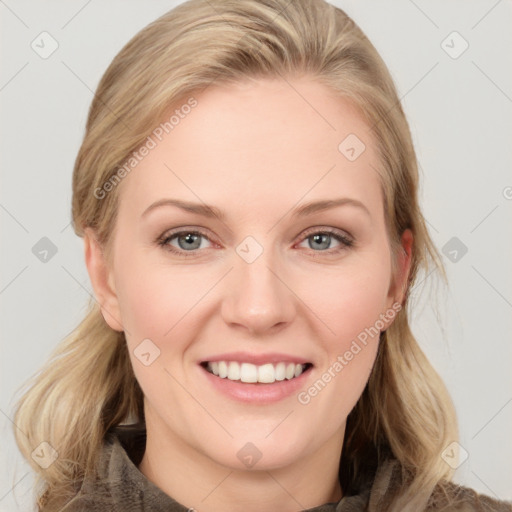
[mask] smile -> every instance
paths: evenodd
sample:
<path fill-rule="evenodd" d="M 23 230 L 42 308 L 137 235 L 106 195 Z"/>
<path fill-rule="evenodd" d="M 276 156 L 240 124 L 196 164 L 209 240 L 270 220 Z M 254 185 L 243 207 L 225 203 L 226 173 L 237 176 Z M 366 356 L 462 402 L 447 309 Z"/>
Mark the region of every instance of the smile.
<path fill-rule="evenodd" d="M 204 362 L 200 364 L 210 373 L 223 379 L 227 379 L 233 381 L 240 381 L 244 383 L 256 383 L 271 384 L 277 381 L 290 380 L 298 377 L 313 365 L 310 363 L 303 364 L 282 362 L 274 363 L 268 363 L 261 365 L 257 365 L 245 362 L 227 361 L 215 361 L 213 362 Z"/>

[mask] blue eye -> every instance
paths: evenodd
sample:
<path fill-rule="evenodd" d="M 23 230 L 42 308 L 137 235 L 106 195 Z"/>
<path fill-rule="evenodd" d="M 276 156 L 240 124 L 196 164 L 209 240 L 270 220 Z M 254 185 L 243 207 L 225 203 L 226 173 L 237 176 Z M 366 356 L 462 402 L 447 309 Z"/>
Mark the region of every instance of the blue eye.
<path fill-rule="evenodd" d="M 333 252 L 337 252 L 346 248 L 353 246 L 353 241 L 345 235 L 333 230 L 327 230 L 323 231 L 316 231 L 306 236 L 304 241 L 309 240 L 309 248 L 314 249 L 320 249 L 320 251 L 314 251 L 317 252 L 328 252 L 330 255 Z M 332 251 L 330 247 L 333 238 L 342 245 L 339 246 Z"/>
<path fill-rule="evenodd" d="M 168 251 L 181 257 L 185 257 L 196 256 L 198 250 L 203 249 L 201 240 L 205 239 L 211 242 L 209 238 L 204 232 L 196 230 L 183 230 L 172 233 L 166 233 L 157 240 L 158 245 Z M 302 238 L 303 242 L 309 241 L 308 246 L 315 253 L 324 253 L 324 255 L 331 255 L 336 254 L 353 246 L 354 244 L 353 240 L 342 232 L 337 230 L 329 229 L 311 231 Z M 339 247 L 330 248 L 333 239 L 339 243 Z M 177 240 L 178 247 L 170 242 Z"/>
<path fill-rule="evenodd" d="M 205 234 L 199 231 L 194 231 L 182 231 L 166 236 L 158 241 L 159 244 L 167 250 L 177 255 L 186 257 L 195 255 L 193 254 L 186 254 L 201 248 L 201 238 L 209 239 Z M 169 243 L 175 239 L 178 241 L 179 250 Z"/>

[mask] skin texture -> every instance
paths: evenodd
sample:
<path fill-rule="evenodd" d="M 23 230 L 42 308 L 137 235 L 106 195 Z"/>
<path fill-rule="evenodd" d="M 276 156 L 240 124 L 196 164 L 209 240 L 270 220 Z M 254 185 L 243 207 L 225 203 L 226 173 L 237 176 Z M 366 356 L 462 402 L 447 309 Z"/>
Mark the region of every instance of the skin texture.
<path fill-rule="evenodd" d="M 288 81 L 261 79 L 221 86 L 215 84 L 195 96 L 199 104 L 166 136 L 120 184 L 120 208 L 116 226 L 111 265 L 107 261 L 89 229 L 84 240 L 87 269 L 106 320 L 115 330 L 124 330 L 135 374 L 144 392 L 148 440 L 140 471 L 175 500 L 198 511 L 263 510 L 293 511 L 339 500 L 342 495 L 337 475 L 347 417 L 366 385 L 378 349 L 377 335 L 307 404 L 298 403 L 297 393 L 270 405 L 245 404 L 224 396 L 210 386 L 198 362 L 212 355 L 239 350 L 252 353 L 283 352 L 303 357 L 315 364 L 303 389 L 307 389 L 349 349 L 354 338 L 404 297 L 401 292 L 409 271 L 412 237 L 408 230 L 403 234 L 398 276 L 392 276 L 390 244 L 386 233 L 377 153 L 367 125 L 353 106 L 313 79 L 304 77 Z M 216 206 L 226 214 L 223 222 L 169 206 L 156 208 L 141 218 L 148 205 L 166 197 Z M 311 201 L 342 197 L 360 200 L 369 211 L 348 204 L 301 218 L 292 216 L 292 209 Z M 167 242 L 176 250 L 193 255 L 180 258 L 155 241 L 174 228 L 202 230 L 205 234 L 191 252 L 183 235 Z M 352 163 L 337 148 L 351 132 L 365 142 L 366 150 Z M 240 257 L 235 248 L 249 235 L 263 247 L 263 253 L 251 264 Z M 160 356 L 147 367 L 134 356 L 134 349 L 148 337 L 160 351 Z M 254 444 L 263 456 L 252 468 L 245 467 L 236 454 L 248 441 Z M 330 227 L 350 237 L 354 243 L 348 248 L 333 237 L 315 241 L 312 235 Z"/>

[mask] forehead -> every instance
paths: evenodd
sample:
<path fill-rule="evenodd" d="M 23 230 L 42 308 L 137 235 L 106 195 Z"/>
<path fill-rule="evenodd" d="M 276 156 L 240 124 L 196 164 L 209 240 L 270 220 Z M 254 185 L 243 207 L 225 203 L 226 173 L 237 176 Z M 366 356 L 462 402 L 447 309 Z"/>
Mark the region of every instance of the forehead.
<path fill-rule="evenodd" d="M 221 208 L 231 206 L 240 215 L 250 215 L 257 211 L 279 211 L 303 201 L 349 196 L 364 202 L 376 212 L 382 209 L 379 164 L 375 145 L 367 125 L 358 111 L 349 101 L 338 96 L 329 88 L 311 79 L 302 78 L 293 80 L 275 79 L 250 80 L 234 84 L 213 84 L 201 93 L 192 95 L 197 104 L 192 108 L 182 108 L 187 102 L 187 98 L 173 106 L 166 117 L 155 124 L 155 131 L 150 136 L 154 145 L 123 181 L 120 208 L 141 214 L 150 203 L 166 197 L 177 197 L 184 200 L 205 202 Z"/>

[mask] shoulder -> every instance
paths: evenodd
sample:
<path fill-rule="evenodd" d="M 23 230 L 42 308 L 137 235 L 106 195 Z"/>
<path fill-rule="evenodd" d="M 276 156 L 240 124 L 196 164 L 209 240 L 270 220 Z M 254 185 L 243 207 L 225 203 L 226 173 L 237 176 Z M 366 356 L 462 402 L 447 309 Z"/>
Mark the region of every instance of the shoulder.
<path fill-rule="evenodd" d="M 87 477 L 82 480 L 78 491 L 74 497 L 66 503 L 64 507 L 59 509 L 59 512 L 93 512 L 103 510 L 116 510 L 113 505 L 114 498 L 112 492 L 112 477 L 110 474 L 113 468 L 118 467 L 122 457 L 120 450 L 122 446 L 116 438 L 108 436 L 104 439 L 102 447 L 97 460 L 94 474 Z M 47 512 L 54 512 L 52 509 Z"/>
<path fill-rule="evenodd" d="M 66 504 L 59 512 L 102 512 L 106 511 L 117 512 L 140 512 L 148 510 L 155 512 L 187 512 L 186 508 L 174 500 L 150 481 L 137 469 L 145 449 L 145 430 L 137 426 L 125 426 L 112 429 L 105 437 L 97 465 L 95 475 L 85 478 L 77 495 Z"/>
<path fill-rule="evenodd" d="M 436 485 L 429 499 L 425 512 L 512 512 L 512 502 L 500 500 L 478 493 L 472 489 L 444 479 Z M 404 474 L 401 465 L 396 459 L 386 461 L 378 468 L 369 493 L 369 501 L 368 512 L 375 512 L 386 509 L 399 489 L 403 488 Z"/>
<path fill-rule="evenodd" d="M 458 512 L 512 512 L 512 502 L 500 500 L 481 494 L 470 488 L 459 485 L 453 482 L 443 482 L 436 487 L 431 497 L 428 512 L 436 512 L 440 511 L 445 512 L 451 511 Z"/>

